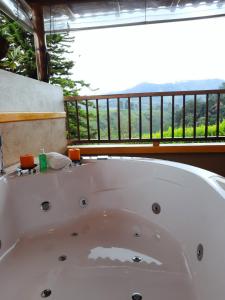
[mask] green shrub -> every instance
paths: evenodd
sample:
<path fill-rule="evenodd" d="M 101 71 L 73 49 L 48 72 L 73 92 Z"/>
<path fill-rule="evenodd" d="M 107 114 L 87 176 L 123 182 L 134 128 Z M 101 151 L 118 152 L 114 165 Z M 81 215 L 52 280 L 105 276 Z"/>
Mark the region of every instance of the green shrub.
<path fill-rule="evenodd" d="M 196 127 L 196 137 L 204 137 L 205 135 L 205 125 L 200 125 Z M 209 125 L 208 128 L 208 136 L 216 136 L 216 132 L 217 126 L 215 125 Z M 221 136 L 225 136 L 225 118 L 219 125 L 219 135 Z M 183 137 L 183 128 L 181 127 L 174 129 L 174 137 L 179 138 L 179 137 Z M 185 130 L 185 137 L 193 137 L 193 127 L 186 127 Z M 163 132 L 163 137 L 166 138 L 171 138 L 172 136 L 172 129 L 170 126 L 167 130 Z M 157 133 L 153 133 L 153 138 L 160 139 L 161 137 L 161 132 L 155 132 Z M 148 138 L 149 136 L 149 134 L 143 134 L 143 138 Z"/>

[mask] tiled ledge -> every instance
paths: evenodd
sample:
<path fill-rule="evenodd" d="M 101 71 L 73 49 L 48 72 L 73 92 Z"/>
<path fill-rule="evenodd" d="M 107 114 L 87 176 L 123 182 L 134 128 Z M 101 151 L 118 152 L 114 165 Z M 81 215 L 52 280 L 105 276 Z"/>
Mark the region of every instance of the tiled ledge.
<path fill-rule="evenodd" d="M 1 112 L 0 115 L 0 123 L 18 122 L 23 121 L 29 121 L 40 120 L 53 119 L 64 118 L 66 117 L 66 113 L 64 112 Z"/>
<path fill-rule="evenodd" d="M 221 153 L 225 153 L 225 143 L 207 143 L 195 144 L 162 144 L 158 146 L 148 145 L 143 145 L 137 144 L 133 145 L 129 144 L 130 145 L 124 144 L 120 145 L 116 144 L 98 145 L 80 145 L 68 146 L 68 148 L 80 148 L 81 152 L 81 155 L 132 155 L 130 154 L 138 155 L 142 155 L 162 153 Z"/>

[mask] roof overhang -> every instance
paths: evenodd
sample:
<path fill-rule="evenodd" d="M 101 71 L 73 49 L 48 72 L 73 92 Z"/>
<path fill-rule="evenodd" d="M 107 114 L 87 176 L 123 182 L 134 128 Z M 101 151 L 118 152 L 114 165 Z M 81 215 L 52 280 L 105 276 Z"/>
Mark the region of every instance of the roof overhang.
<path fill-rule="evenodd" d="M 29 5 L 36 3 L 43 5 L 44 11 L 45 32 L 60 31 L 79 30 L 113 27 L 144 24 L 189 20 L 225 16 L 225 0 L 204 0 L 206 1 L 198 0 L 118 0 L 114 1 L 110 0 L 106 1 L 98 0 L 99 1 L 87 0 L 26 0 Z"/>
<path fill-rule="evenodd" d="M 198 19 L 204 18 L 208 18 L 225 16 L 225 0 L 204 0 L 206 1 L 197 0 L 109 0 L 105 1 L 101 0 L 96 1 L 90 0 L 0 0 L 0 10 L 2 10 L 11 17 L 19 21 L 27 29 L 32 30 L 31 9 L 33 5 L 43 6 L 44 15 L 44 24 L 46 33 L 55 32 L 82 30 L 101 28 L 157 23 Z"/>
<path fill-rule="evenodd" d="M 225 16 L 225 0 L 206 0 L 203 2 L 199 0 L 109 0 L 105 1 L 101 0 L 96 1 L 90 0 L 0 0 L 0 9 L 10 16 L 18 21 L 26 28 L 33 31 L 35 44 L 38 78 L 44 81 L 48 81 L 48 70 L 46 62 L 47 54 L 45 33 L 49 33 L 92 29 L 114 27 L 145 24 L 168 22 L 217 17 Z"/>
<path fill-rule="evenodd" d="M 32 17 L 32 13 L 30 7 L 25 0 L 15 1 L 17 0 L 0 0 L 0 11 L 2 11 L 11 18 L 19 22 L 25 29 L 29 31 L 33 31 Z"/>

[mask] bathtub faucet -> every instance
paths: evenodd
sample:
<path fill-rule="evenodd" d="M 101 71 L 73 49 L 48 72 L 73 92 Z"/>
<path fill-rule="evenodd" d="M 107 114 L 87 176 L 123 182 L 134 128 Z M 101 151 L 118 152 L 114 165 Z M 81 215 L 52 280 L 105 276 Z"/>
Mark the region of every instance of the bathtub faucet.
<path fill-rule="evenodd" d="M 3 154 L 3 148 L 2 141 L 2 137 L 0 134 L 0 175 L 6 174 L 5 173 L 4 169 Z"/>

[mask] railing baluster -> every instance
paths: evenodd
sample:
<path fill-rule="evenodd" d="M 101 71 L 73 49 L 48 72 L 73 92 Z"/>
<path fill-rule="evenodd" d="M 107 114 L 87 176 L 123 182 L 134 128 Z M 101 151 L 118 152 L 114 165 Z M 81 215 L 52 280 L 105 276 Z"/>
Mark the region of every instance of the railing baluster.
<path fill-rule="evenodd" d="M 223 140 L 223 136 L 220 136 L 221 106 L 221 94 L 225 94 L 225 90 L 207 90 L 203 91 L 189 91 L 167 92 L 123 94 L 112 95 L 65 97 L 65 103 L 67 135 L 70 142 L 89 143 L 113 143 L 128 142 L 132 141 L 137 142 L 142 142 L 147 139 L 142 138 L 146 133 L 144 125 L 143 113 L 149 115 L 149 136 L 147 140 L 151 141 L 155 139 L 153 113 L 154 102 L 153 104 L 154 97 L 161 99 L 157 103 L 157 110 L 159 114 L 159 140 L 162 141 L 215 141 Z M 165 113 L 164 103 L 165 97 L 170 97 L 172 102 L 171 117 L 171 121 L 166 122 L 166 127 L 171 124 L 171 128 L 170 137 L 166 137 L 164 129 L 165 121 Z M 139 126 L 138 136 L 132 139 L 132 98 L 137 99 L 139 106 L 134 113 L 138 119 Z M 103 138 L 101 130 L 101 106 L 99 101 L 103 99 L 106 103 L 106 117 L 104 122 L 109 135 Z M 123 115 L 121 111 L 121 101 L 125 99 L 128 117 L 128 123 L 123 124 L 127 128 L 128 132 L 125 137 L 122 126 L 124 119 L 122 119 Z M 198 115 L 205 118 L 204 122 L 205 126 L 203 136 L 198 136 Z M 192 96 L 193 106 L 193 120 L 190 125 L 188 118 L 189 96 Z M 93 138 L 91 117 L 93 112 L 95 113 L 96 108 L 96 113 L 97 133 Z M 205 105 L 201 103 L 201 108 L 205 107 L 205 111 L 198 113 L 198 98 L 200 94 L 206 96 Z M 115 120 L 110 120 L 111 114 L 110 107 L 112 98 L 117 115 Z M 115 139 L 112 135 L 112 126 L 115 126 L 113 122 L 118 122 L 118 135 Z M 176 111 L 176 97 L 181 96 L 181 107 Z M 193 133 L 191 137 L 187 136 L 187 125 L 193 127 Z M 210 125 L 216 127 L 214 136 L 209 135 Z M 145 101 L 143 105 L 144 98 L 148 96 L 149 106 L 146 113 Z M 213 116 L 210 116 L 211 106 L 211 95 L 213 95 Z M 176 134 L 176 126 L 181 127 L 181 136 Z M 176 123 L 176 118 L 178 112 L 181 120 L 179 124 Z M 93 109 L 91 110 L 92 105 L 87 101 L 93 101 Z M 83 130 L 85 130 L 85 136 L 83 136 Z M 96 102 L 96 107 L 94 106 Z"/>
<path fill-rule="evenodd" d="M 175 111 L 174 106 L 175 102 L 174 99 L 174 95 L 172 95 L 172 139 L 174 139 L 174 115 Z"/>
<path fill-rule="evenodd" d="M 87 126 L 88 140 L 90 140 L 90 133 L 89 118 L 89 111 L 88 104 L 88 100 L 87 99 L 85 100 L 86 104 L 86 114 L 87 122 Z"/>
<path fill-rule="evenodd" d="M 110 119 L 109 104 L 109 100 L 107 97 L 107 118 L 108 132 L 108 140 L 110 141 L 111 140 L 110 127 Z"/>
<path fill-rule="evenodd" d="M 163 96 L 161 96 L 161 103 L 160 107 L 161 113 L 160 112 L 161 117 L 160 115 L 161 121 L 161 126 L 160 124 L 161 130 L 161 139 L 163 139 L 163 122 L 164 124 L 163 119 Z"/>
<path fill-rule="evenodd" d="M 209 137 L 208 136 L 208 118 L 209 106 L 208 108 L 209 102 L 209 94 L 206 94 L 206 106 L 205 110 L 206 108 L 205 117 L 205 138 Z"/>
<path fill-rule="evenodd" d="M 100 100 L 96 99 L 96 107 L 97 121 L 97 129 L 98 141 L 100 141 L 100 128 L 99 113 L 99 101 Z"/>
<path fill-rule="evenodd" d="M 193 137 L 196 138 L 196 118 L 197 104 L 197 96 L 195 93 L 194 98 L 194 109 L 193 124 Z"/>
<path fill-rule="evenodd" d="M 141 141 L 142 137 L 142 112 L 141 101 L 141 97 L 139 97 L 139 138 Z"/>
<path fill-rule="evenodd" d="M 131 108 L 130 97 L 128 97 L 128 124 L 129 136 L 129 140 L 131 140 Z"/>
<path fill-rule="evenodd" d="M 69 113 L 68 104 L 69 104 L 66 100 L 65 104 L 66 116 L 66 123 L 67 137 L 70 141 L 71 138 L 71 133 L 69 123 Z"/>
<path fill-rule="evenodd" d="M 79 142 L 80 140 L 80 127 L 79 114 L 79 110 L 78 101 L 75 102 L 76 110 L 76 115 L 77 129 L 77 138 Z"/>
<path fill-rule="evenodd" d="M 220 121 L 220 95 L 218 92 L 217 99 L 217 110 L 216 125 L 216 136 L 219 137 L 219 133 Z"/>
<path fill-rule="evenodd" d="M 186 105 L 185 100 L 185 95 L 183 95 L 183 140 L 185 137 L 185 114 L 186 116 L 185 109 L 185 103 Z"/>
<path fill-rule="evenodd" d="M 153 125 L 152 118 L 152 96 L 149 97 L 149 102 L 150 116 L 149 115 L 150 119 L 150 138 L 152 141 L 152 123 Z"/>
<path fill-rule="evenodd" d="M 118 123 L 118 139 L 120 142 L 121 138 L 121 134 L 120 121 L 120 98 L 117 98 L 117 109 Z"/>

